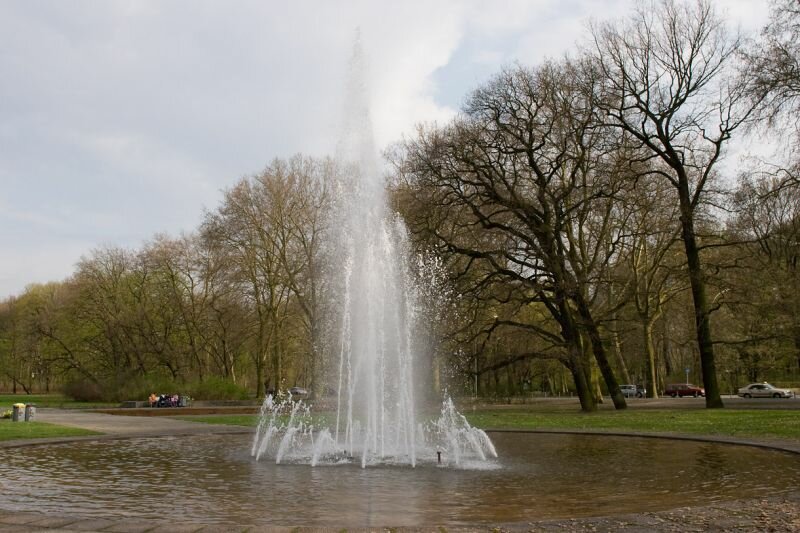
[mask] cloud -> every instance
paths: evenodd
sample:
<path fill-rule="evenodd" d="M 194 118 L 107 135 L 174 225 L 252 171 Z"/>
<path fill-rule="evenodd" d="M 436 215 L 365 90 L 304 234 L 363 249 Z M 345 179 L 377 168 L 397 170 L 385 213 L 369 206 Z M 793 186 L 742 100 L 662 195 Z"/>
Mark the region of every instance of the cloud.
<path fill-rule="evenodd" d="M 0 189 L 0 220 L 8 226 L 0 241 L 0 296 L 20 291 L 28 283 L 67 275 L 79 256 L 102 242 L 134 247 L 157 232 L 177 233 L 197 226 L 204 207 L 213 208 L 220 197 L 219 190 L 264 167 L 272 159 L 300 152 L 318 156 L 334 153 L 342 116 L 346 70 L 355 29 L 360 26 L 369 59 L 375 134 L 379 148 L 397 139 L 419 122 L 446 121 L 455 114 L 464 95 L 506 63 L 535 63 L 545 56 L 559 56 L 581 36 L 586 16 L 619 13 L 630 5 L 628 1 L 551 0 L 327 1 L 267 2 L 259 0 L 174 0 L 76 1 L 33 0 L 0 3 Z M 728 0 L 732 11 L 747 19 L 749 0 Z"/>

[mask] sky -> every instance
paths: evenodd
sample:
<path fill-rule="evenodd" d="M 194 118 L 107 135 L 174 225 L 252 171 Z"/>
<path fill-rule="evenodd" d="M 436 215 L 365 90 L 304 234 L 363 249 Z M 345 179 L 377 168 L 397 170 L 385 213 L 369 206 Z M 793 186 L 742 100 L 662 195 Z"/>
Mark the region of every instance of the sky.
<path fill-rule="evenodd" d="M 631 10 L 635 0 L 362 0 L 303 0 L 276 2 L 265 0 L 0 0 L 0 298 L 22 293 L 28 284 L 62 280 L 70 275 L 80 257 L 103 245 L 137 248 L 158 233 L 176 235 L 197 229 L 205 210 L 215 210 L 225 189 L 262 169 L 272 160 L 298 154 L 321 156 L 334 154 L 342 113 L 347 62 L 358 27 L 368 60 L 372 113 L 377 144 L 381 148 L 412 134 L 416 123 L 445 122 L 455 115 L 468 94 L 506 65 L 530 65 L 571 52 L 586 38 L 589 22 L 622 17 Z M 767 21 L 768 0 L 715 0 L 716 8 L 743 34 L 755 32 Z"/>

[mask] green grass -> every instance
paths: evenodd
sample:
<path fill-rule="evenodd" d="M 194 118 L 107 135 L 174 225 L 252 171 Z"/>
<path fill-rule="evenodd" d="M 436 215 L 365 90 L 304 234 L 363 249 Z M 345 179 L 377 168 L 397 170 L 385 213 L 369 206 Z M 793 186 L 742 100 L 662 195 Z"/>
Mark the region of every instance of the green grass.
<path fill-rule="evenodd" d="M 182 416 L 170 417 L 177 419 L 193 422 L 212 424 L 232 425 L 243 426 L 256 426 L 258 422 L 258 415 L 198 415 L 196 416 Z"/>
<path fill-rule="evenodd" d="M 99 433 L 78 428 L 68 427 L 41 422 L 32 421 L 30 422 L 13 422 L 7 419 L 0 419 L 0 441 L 4 441 L 22 439 L 27 439 L 61 437 L 95 435 Z"/>
<path fill-rule="evenodd" d="M 744 437 L 759 437 L 793 439 L 800 439 L 800 412 L 788 410 L 723 410 L 695 409 L 655 410 L 600 411 L 592 414 L 560 412 L 553 413 L 529 412 L 522 410 L 488 411 L 477 411 L 467 415 L 469 422 L 479 427 L 518 429 L 555 429 L 578 430 L 656 432 Z"/>
<path fill-rule="evenodd" d="M 258 415 L 195 415 L 193 416 L 176 416 L 172 418 L 193 422 L 212 424 L 232 425 L 252 427 L 256 426 L 258 422 Z M 327 412 L 315 413 L 314 418 L 314 424 L 317 426 L 329 426 L 335 424 L 335 415 Z"/>
<path fill-rule="evenodd" d="M 88 408 L 111 407 L 116 407 L 120 404 L 116 402 L 79 402 L 59 394 L 35 394 L 31 395 L 21 394 L 0 394 L 0 412 L 10 408 L 15 403 L 20 403 L 33 404 L 39 407 L 68 408 L 73 409 Z"/>
<path fill-rule="evenodd" d="M 554 412 L 534 411 L 522 408 L 501 410 L 481 409 L 465 414 L 470 423 L 480 428 L 512 429 L 584 430 L 591 431 L 629 431 L 649 433 L 674 433 L 679 434 L 792 439 L 800 439 L 800 413 L 792 410 L 728 410 L 684 409 L 605 411 L 590 414 L 560 411 Z M 184 420 L 207 423 L 252 426 L 257 425 L 257 415 L 211 415 L 179 417 Z"/>

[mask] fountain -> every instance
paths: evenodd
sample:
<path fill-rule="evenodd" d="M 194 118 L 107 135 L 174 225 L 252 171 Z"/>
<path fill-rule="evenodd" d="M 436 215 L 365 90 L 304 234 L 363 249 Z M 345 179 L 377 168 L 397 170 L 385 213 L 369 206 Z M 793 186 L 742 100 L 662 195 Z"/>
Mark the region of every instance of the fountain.
<path fill-rule="evenodd" d="M 352 186 L 343 194 L 330 247 L 340 253 L 332 285 L 338 289 L 338 356 L 328 383 L 334 387 L 336 407 L 320 416 L 305 401 L 295 401 L 288 392 L 266 397 L 255 433 L 103 439 L 37 446 L 23 442 L 0 463 L 0 511 L 31 528 L 77 516 L 93 521 L 117 520 L 121 526 L 158 526 L 161 530 L 213 528 L 237 530 L 272 526 L 376 529 L 385 527 L 491 529 L 499 525 L 528 530 L 534 520 L 601 517 L 668 510 L 691 505 L 713 505 L 736 500 L 792 495 L 800 482 L 800 463 L 794 453 L 727 444 L 655 438 L 495 431 L 492 439 L 469 423 L 446 398 L 437 417 L 424 418 L 420 395 L 414 393 L 414 367 L 422 350 L 415 331 L 420 288 L 411 281 L 406 233 L 401 222 L 389 216 L 372 143 L 361 56 L 357 46 L 348 115 L 351 125 L 341 151 L 355 161 Z M 609 490 L 609 479 L 614 487 L 636 487 L 636 498 L 628 490 Z M 341 469 L 324 465 L 353 465 Z"/>
<path fill-rule="evenodd" d="M 498 457 L 494 445 L 484 430 L 473 427 L 456 409 L 450 397 L 445 399 L 438 417 L 426 423 L 420 423 L 409 433 L 402 427 L 398 429 L 390 425 L 391 417 L 368 408 L 362 416 L 344 420 L 342 411 L 352 414 L 346 405 L 340 407 L 335 420 L 344 431 L 326 427 L 323 423 L 315 423 L 310 406 L 301 400 L 295 402 L 288 393 L 280 393 L 276 396 L 268 396 L 262 404 L 259 421 L 251 448 L 251 456 L 259 461 L 265 455 L 277 463 L 304 463 L 312 466 L 359 463 L 363 467 L 376 464 L 407 465 L 415 466 L 419 463 L 464 469 L 492 467 L 486 461 Z M 371 417 L 379 414 L 379 423 L 386 426 L 378 438 L 373 439 L 375 423 Z"/>
<path fill-rule="evenodd" d="M 472 427 L 456 411 L 451 400 L 446 399 L 439 420 L 426 424 L 418 422 L 414 385 L 415 329 L 417 294 L 409 273 L 407 235 L 402 220 L 388 214 L 386 192 L 381 180 L 370 115 L 364 54 L 358 37 L 350 63 L 343 136 L 338 148 L 338 158 L 350 172 L 352 180 L 343 194 L 339 194 L 331 239 L 341 268 L 331 269 L 338 276 L 330 282 L 336 288 L 340 331 L 336 414 L 330 428 L 315 428 L 309 407 L 286 396 L 279 398 L 267 397 L 262 405 L 261 416 L 252 447 L 252 454 L 258 461 L 265 453 L 279 463 L 289 457 L 315 465 L 321 462 L 340 462 L 358 458 L 362 467 L 376 462 L 416 465 L 423 450 L 427 459 L 445 454 L 445 463 L 462 464 L 462 458 L 497 456 L 492 443 L 483 431 Z"/>

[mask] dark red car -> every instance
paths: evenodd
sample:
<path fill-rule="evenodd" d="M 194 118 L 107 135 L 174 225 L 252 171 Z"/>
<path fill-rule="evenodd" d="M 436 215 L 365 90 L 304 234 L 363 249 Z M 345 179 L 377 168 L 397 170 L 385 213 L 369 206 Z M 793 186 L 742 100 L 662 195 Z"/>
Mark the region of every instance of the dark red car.
<path fill-rule="evenodd" d="M 683 397 L 687 396 L 696 397 L 705 396 L 705 391 L 703 388 L 690 384 L 668 384 L 664 392 L 664 396 L 679 397 Z"/>

